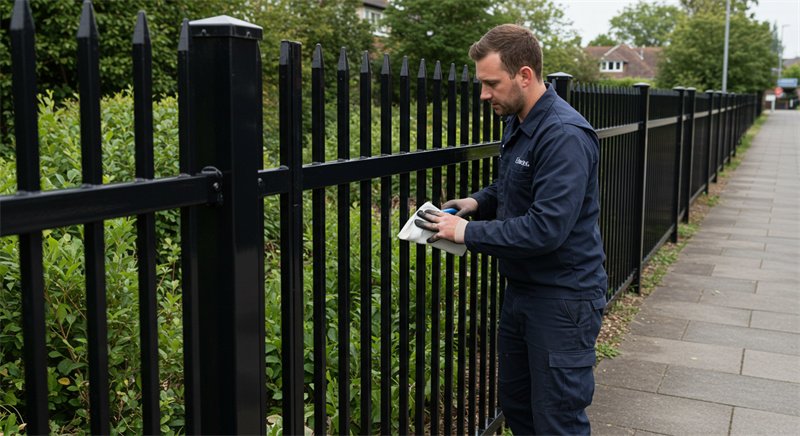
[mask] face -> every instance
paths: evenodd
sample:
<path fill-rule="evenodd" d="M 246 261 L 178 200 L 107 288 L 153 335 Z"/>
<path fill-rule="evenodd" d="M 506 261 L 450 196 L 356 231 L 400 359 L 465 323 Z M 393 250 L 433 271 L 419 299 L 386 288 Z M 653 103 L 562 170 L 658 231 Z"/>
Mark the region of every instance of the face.
<path fill-rule="evenodd" d="M 525 101 L 522 89 L 523 75 L 518 73 L 513 78 L 504 68 L 498 53 L 493 52 L 476 62 L 476 74 L 482 85 L 480 99 L 486 101 L 490 101 L 495 112 L 501 116 L 505 116 L 517 114 L 524 109 Z"/>

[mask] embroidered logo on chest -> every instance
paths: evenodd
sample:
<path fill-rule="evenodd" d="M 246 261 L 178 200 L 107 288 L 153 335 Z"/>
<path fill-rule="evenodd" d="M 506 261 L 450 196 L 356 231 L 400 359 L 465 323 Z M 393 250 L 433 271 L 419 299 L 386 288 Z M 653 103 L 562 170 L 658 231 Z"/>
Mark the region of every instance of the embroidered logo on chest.
<path fill-rule="evenodd" d="M 517 157 L 515 161 L 515 164 L 525 167 L 529 167 L 529 162 L 518 157 Z"/>

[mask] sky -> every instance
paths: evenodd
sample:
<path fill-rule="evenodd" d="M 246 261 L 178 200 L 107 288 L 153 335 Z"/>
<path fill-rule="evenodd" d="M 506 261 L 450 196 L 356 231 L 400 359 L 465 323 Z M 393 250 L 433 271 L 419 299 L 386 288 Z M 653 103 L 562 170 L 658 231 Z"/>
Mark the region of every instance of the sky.
<path fill-rule="evenodd" d="M 581 36 L 584 44 L 586 44 L 600 34 L 609 31 L 609 20 L 624 8 L 625 6 L 635 4 L 637 0 L 555 0 L 564 7 L 565 15 L 568 19 L 572 20 L 575 28 Z M 759 0 L 757 6 L 753 9 L 757 20 L 777 23 L 779 36 L 783 27 L 784 58 L 791 58 L 800 56 L 800 0 Z M 666 0 L 661 3 L 679 5 L 678 0 Z M 726 0 L 718 0 L 722 3 Z M 645 0 L 649 2 L 656 2 L 649 0 Z"/>

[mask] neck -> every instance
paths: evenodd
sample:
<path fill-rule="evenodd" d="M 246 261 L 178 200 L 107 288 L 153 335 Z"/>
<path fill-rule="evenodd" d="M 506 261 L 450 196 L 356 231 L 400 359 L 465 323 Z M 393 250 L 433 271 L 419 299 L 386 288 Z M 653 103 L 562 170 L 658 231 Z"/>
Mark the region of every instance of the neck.
<path fill-rule="evenodd" d="M 517 113 L 518 119 L 521 123 L 525 119 L 531 110 L 546 91 L 546 87 L 542 81 L 536 81 L 531 87 L 531 91 L 527 94 L 524 107 L 521 111 Z"/>

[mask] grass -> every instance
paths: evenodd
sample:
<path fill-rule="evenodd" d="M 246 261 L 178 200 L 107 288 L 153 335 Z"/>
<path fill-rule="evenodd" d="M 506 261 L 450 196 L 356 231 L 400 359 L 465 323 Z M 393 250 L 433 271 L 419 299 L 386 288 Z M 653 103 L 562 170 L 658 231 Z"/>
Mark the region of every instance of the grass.
<path fill-rule="evenodd" d="M 610 359 L 623 354 L 618 347 L 630 329 L 630 325 L 643 302 L 661 282 L 672 264 L 678 259 L 679 254 L 699 229 L 700 225 L 710 209 L 719 204 L 721 192 L 724 188 L 731 173 L 740 165 L 745 154 L 752 144 L 753 138 L 760 130 L 766 119 L 766 113 L 759 117 L 745 134 L 736 150 L 736 155 L 718 176 L 717 183 L 709 187 L 709 193 L 698 197 L 690 209 L 689 223 L 680 223 L 678 229 L 678 242 L 674 244 L 670 242 L 664 244 L 652 257 L 642 272 L 641 290 L 632 289 L 617 298 L 606 312 L 601 331 L 598 337 L 596 348 L 598 363 L 606 358 Z"/>

